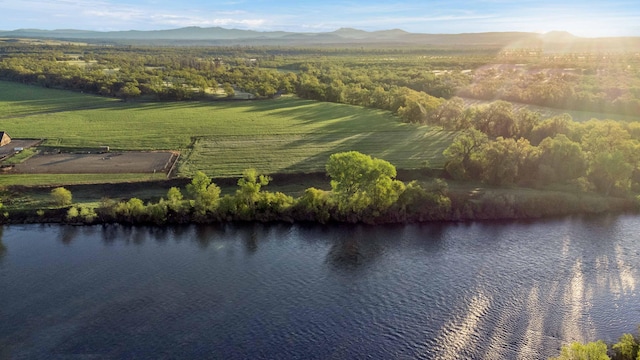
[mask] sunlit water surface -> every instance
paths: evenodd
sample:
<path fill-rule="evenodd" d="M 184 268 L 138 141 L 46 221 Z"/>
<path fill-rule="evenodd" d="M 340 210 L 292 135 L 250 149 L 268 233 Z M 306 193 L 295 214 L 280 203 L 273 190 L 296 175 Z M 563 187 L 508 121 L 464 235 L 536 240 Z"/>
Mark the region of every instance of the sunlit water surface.
<path fill-rule="evenodd" d="M 8 226 L 3 228 L 2 241 L 6 250 L 0 256 L 0 359 L 59 359 L 76 358 L 105 359 L 149 358 L 290 359 L 416 358 L 437 359 L 537 359 L 557 355 L 560 346 L 568 341 L 616 340 L 623 332 L 635 332 L 640 320 L 640 300 L 637 292 L 640 260 L 640 217 L 627 216 L 566 219 L 540 222 L 500 222 L 395 226 L 236 225 L 157 228 L 110 226 L 80 227 L 49 225 Z"/>

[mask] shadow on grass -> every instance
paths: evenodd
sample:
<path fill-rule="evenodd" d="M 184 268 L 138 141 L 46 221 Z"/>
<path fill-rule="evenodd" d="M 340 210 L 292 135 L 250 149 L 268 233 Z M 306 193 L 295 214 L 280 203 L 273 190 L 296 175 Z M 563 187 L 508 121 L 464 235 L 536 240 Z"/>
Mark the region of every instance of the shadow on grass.
<path fill-rule="evenodd" d="M 37 114 L 69 111 L 113 106 L 122 103 L 112 98 L 107 98 L 91 94 L 85 94 L 67 90 L 57 89 L 50 89 L 35 85 L 28 85 L 6 81 L 0 81 L 0 107 L 15 105 L 14 112 L 9 111 L 2 114 L 1 118 L 8 118 L 26 116 Z"/>
<path fill-rule="evenodd" d="M 236 109 L 240 112 L 264 113 L 277 118 L 292 119 L 290 126 L 281 128 L 286 132 L 279 134 L 241 134 L 233 135 L 233 143 L 247 141 L 247 147 L 267 145 L 255 151 L 262 153 L 272 151 L 280 153 L 285 157 L 298 158 L 308 151 L 308 147 L 331 148 L 326 150 L 321 149 L 317 154 L 298 162 L 294 166 L 276 167 L 277 171 L 293 172 L 298 171 L 322 171 L 330 154 L 343 151 L 356 150 L 393 161 L 406 158 L 411 166 L 399 164 L 406 167 L 416 167 L 424 164 L 426 160 L 432 161 L 440 156 L 442 151 L 448 144 L 449 132 L 425 137 L 426 133 L 431 132 L 431 128 L 401 123 L 396 117 L 385 111 L 363 108 L 354 106 L 288 98 L 276 100 L 207 105 L 200 102 L 173 105 L 186 108 Z M 179 172 L 189 172 L 188 168 L 199 167 L 200 158 L 208 157 L 212 159 L 221 154 L 220 148 L 227 139 L 219 136 L 205 136 L 202 141 L 223 142 L 214 146 L 195 144 L 194 152 L 184 157 Z M 147 104 L 146 108 L 160 108 L 163 104 Z M 273 137 L 273 144 L 262 138 L 265 136 Z M 287 133 L 295 138 L 290 141 L 286 139 Z M 427 155 L 422 155 L 426 151 L 432 151 Z M 251 163 L 242 160 L 242 164 Z"/>

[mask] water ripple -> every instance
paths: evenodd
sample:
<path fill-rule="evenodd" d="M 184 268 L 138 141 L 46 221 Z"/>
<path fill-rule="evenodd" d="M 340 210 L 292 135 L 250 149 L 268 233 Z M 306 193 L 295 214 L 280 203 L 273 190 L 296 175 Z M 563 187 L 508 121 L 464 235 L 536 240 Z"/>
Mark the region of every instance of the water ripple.
<path fill-rule="evenodd" d="M 58 226 L 6 226 L 2 240 L 8 251 L 0 259 L 0 355 L 9 358 L 49 359 L 74 357 L 115 358 L 336 359 L 352 358 L 401 359 L 538 359 L 556 355 L 561 345 L 570 341 L 615 340 L 624 332 L 635 332 L 638 316 L 638 250 L 640 218 L 578 218 L 539 222 L 500 222 L 370 227 L 366 226 L 260 225 L 189 226 L 163 229 L 113 226 L 81 228 Z"/>

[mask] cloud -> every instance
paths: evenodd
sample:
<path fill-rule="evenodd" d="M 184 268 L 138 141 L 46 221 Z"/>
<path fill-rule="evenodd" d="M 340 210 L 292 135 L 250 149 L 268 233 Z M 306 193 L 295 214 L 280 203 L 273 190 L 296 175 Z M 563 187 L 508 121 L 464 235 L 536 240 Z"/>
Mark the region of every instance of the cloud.
<path fill-rule="evenodd" d="M 269 20 L 248 14 L 244 10 L 230 9 L 223 9 L 212 11 L 186 10 L 182 9 L 177 10 L 164 8 L 160 6 L 122 4 L 105 0 L 62 0 L 52 1 L 30 0 L 6 0 L 0 2 L 0 12 L 17 12 L 28 13 L 30 18 L 41 18 L 40 24 L 53 24 L 57 21 L 64 22 L 64 26 L 58 24 L 44 28 L 71 27 L 65 19 L 74 18 L 74 27 L 107 30 L 128 30 L 135 29 L 142 30 L 173 27 L 194 26 L 226 26 L 250 29 L 257 29 L 267 24 Z"/>
<path fill-rule="evenodd" d="M 169 15 L 165 14 L 157 14 L 150 17 L 153 23 L 160 25 L 169 25 L 178 27 L 195 26 L 208 27 L 212 26 L 231 27 L 235 27 L 249 29 L 257 29 L 262 27 L 268 22 L 264 19 L 253 19 L 231 18 L 208 18 L 192 16 Z"/>

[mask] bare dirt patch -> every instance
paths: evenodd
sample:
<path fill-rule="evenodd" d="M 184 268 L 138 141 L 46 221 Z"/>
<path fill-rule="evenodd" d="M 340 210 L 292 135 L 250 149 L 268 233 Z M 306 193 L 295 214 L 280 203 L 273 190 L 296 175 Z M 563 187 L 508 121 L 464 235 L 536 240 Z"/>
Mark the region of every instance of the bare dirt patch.
<path fill-rule="evenodd" d="M 92 154 L 75 154 L 71 153 L 49 154 L 43 154 L 32 157 L 23 163 L 15 166 L 12 173 L 34 174 L 88 174 L 95 173 L 102 174 L 125 173 L 145 173 L 168 172 L 177 156 L 177 154 L 170 152 L 118 152 L 116 153 Z"/>

